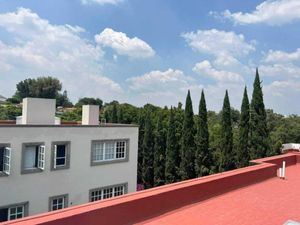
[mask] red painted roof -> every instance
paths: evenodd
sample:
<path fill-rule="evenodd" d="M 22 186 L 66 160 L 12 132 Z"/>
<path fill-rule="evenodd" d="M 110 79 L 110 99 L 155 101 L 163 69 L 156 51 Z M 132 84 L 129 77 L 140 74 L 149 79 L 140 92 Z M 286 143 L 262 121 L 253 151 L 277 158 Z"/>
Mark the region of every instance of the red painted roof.
<path fill-rule="evenodd" d="M 286 153 L 288 154 L 252 161 L 257 165 L 200 178 L 177 183 L 135 193 L 115 198 L 68 208 L 60 211 L 52 212 L 5 223 L 6 224 L 26 225 L 29 224 L 60 225 L 78 225 L 84 224 L 93 225 L 142 224 L 149 225 L 157 224 L 162 225 L 166 224 L 170 225 L 175 224 L 229 224 L 233 225 L 238 224 L 282 224 L 289 219 L 300 221 L 300 163 L 300 154 L 296 153 Z M 287 180 L 282 180 L 277 177 L 277 170 L 284 160 L 286 161 L 287 169 Z"/>

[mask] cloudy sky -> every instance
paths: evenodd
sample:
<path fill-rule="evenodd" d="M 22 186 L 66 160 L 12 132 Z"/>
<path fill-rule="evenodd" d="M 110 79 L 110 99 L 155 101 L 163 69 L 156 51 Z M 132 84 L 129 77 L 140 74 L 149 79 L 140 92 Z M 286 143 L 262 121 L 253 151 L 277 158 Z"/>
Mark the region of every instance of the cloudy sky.
<path fill-rule="evenodd" d="M 300 113 L 299 99 L 300 91 L 300 0 L 248 0 L 188 0 L 184 1 L 162 0 L 0 0 L 0 94 L 9 97 L 14 93 L 16 82 L 31 77 L 50 76 L 59 77 L 73 102 L 83 96 L 98 97 L 107 102 L 115 99 L 121 102 L 127 102 L 140 106 L 150 102 L 161 106 L 177 105 L 178 101 L 184 102 L 187 90 L 191 90 L 195 110 L 198 106 L 201 89 L 205 90 L 208 108 L 212 110 L 220 110 L 225 90 L 229 90 L 231 103 L 235 108 L 240 108 L 242 93 L 246 84 L 251 95 L 256 66 L 261 76 L 266 107 L 272 108 L 277 112 L 285 114 Z"/>

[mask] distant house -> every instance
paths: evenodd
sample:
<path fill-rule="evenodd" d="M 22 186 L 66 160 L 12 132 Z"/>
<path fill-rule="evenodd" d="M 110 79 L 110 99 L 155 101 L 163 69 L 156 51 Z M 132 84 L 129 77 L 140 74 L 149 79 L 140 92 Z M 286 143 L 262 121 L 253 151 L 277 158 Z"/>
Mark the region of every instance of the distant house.
<path fill-rule="evenodd" d="M 4 96 L 0 95 L 0 103 L 2 103 L 6 102 L 6 98 Z"/>

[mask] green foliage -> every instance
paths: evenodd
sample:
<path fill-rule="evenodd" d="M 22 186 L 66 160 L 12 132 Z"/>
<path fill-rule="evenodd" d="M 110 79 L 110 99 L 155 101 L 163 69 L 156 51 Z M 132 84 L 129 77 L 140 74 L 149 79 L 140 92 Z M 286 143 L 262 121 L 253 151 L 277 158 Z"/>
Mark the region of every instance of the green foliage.
<path fill-rule="evenodd" d="M 118 114 L 117 105 L 115 102 L 113 105 L 112 111 L 111 122 L 114 123 L 118 123 Z"/>
<path fill-rule="evenodd" d="M 74 110 L 68 111 L 63 113 L 60 117 L 62 121 L 81 121 L 82 117 L 82 109 L 81 107 L 79 108 L 75 108 Z"/>
<path fill-rule="evenodd" d="M 256 70 L 256 74 L 253 86 L 253 91 L 250 112 L 250 155 L 251 159 L 261 158 L 267 155 L 271 155 L 269 143 L 269 134 L 267 124 L 267 118 L 263 98 L 261 83 L 259 76 L 258 70 Z"/>
<path fill-rule="evenodd" d="M 68 97 L 67 91 L 66 90 L 62 93 L 64 94 L 61 94 L 59 93 L 56 99 L 56 105 L 58 106 L 67 107 L 71 107 L 73 106 L 72 101 L 71 103 Z"/>
<path fill-rule="evenodd" d="M 57 78 L 49 77 L 39 77 L 36 79 L 26 79 L 20 82 L 16 85 L 17 89 L 15 94 L 13 97 L 19 101 L 20 101 L 24 98 L 28 97 L 49 98 L 56 99 L 59 95 L 59 91 L 61 91 L 62 85 L 58 79 Z"/>
<path fill-rule="evenodd" d="M 17 116 L 21 116 L 22 112 L 22 110 L 21 106 L 17 105 L 15 105 L 8 103 L 10 104 L 4 104 L 0 105 L 0 120 L 15 120 Z"/>
<path fill-rule="evenodd" d="M 142 147 L 143 155 L 142 174 L 142 178 L 145 188 L 149 188 L 153 187 L 154 183 L 154 173 L 153 164 L 154 160 L 153 137 L 153 131 L 151 119 L 150 111 L 146 111 L 145 122 L 145 127 L 144 131 Z"/>
<path fill-rule="evenodd" d="M 165 182 L 165 166 L 166 146 L 166 142 L 165 131 L 163 127 L 163 118 L 161 113 L 158 117 L 158 119 L 155 134 L 154 154 L 154 186 L 159 186 L 164 184 Z"/>
<path fill-rule="evenodd" d="M 234 164 L 233 143 L 232 123 L 231 114 L 231 110 L 229 98 L 227 89 L 226 91 L 223 104 L 221 122 L 221 140 L 219 165 L 219 171 L 224 171 L 229 170 L 234 168 Z"/>
<path fill-rule="evenodd" d="M 169 117 L 168 128 L 166 144 L 166 150 L 165 171 L 165 177 L 166 183 L 172 183 L 176 181 L 178 177 L 177 173 L 179 165 L 179 150 L 176 144 L 178 140 L 176 137 L 176 127 L 174 119 L 174 110 L 171 108 Z"/>
<path fill-rule="evenodd" d="M 250 115 L 250 110 L 249 101 L 247 93 L 247 89 L 245 86 L 244 93 L 241 108 L 241 114 L 239 128 L 238 147 L 236 155 L 236 163 L 237 167 L 243 167 L 248 165 L 249 163 L 250 156 L 249 155 L 249 129 Z"/>
<path fill-rule="evenodd" d="M 124 123 L 123 108 L 120 104 L 118 111 L 118 123 Z"/>
<path fill-rule="evenodd" d="M 197 129 L 197 134 L 195 140 L 196 146 L 195 167 L 195 171 L 197 176 L 199 177 L 207 175 L 211 172 L 212 161 L 212 157 L 211 153 L 209 149 L 209 137 L 208 128 L 207 111 L 205 98 L 204 93 L 202 90 L 199 106 L 198 124 Z"/>
<path fill-rule="evenodd" d="M 103 101 L 101 99 L 97 98 L 83 97 L 85 98 L 80 98 L 76 104 L 75 107 L 81 107 L 83 105 L 99 105 L 99 108 L 102 109 L 103 105 Z"/>
<path fill-rule="evenodd" d="M 183 180 L 190 179 L 195 177 L 194 163 L 195 157 L 195 144 L 194 137 L 195 135 L 194 118 L 192 102 L 190 94 L 190 91 L 188 91 L 185 107 L 185 111 L 183 124 L 182 135 L 181 155 L 180 170 L 181 179 Z"/>

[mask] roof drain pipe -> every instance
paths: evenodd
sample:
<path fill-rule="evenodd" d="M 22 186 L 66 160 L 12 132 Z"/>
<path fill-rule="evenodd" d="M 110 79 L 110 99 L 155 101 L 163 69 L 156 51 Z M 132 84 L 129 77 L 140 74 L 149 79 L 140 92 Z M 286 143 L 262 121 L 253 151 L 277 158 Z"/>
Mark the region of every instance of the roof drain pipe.
<path fill-rule="evenodd" d="M 282 168 L 279 168 L 279 178 L 284 179 L 285 179 L 286 164 L 285 160 L 284 162 L 283 160 Z"/>

